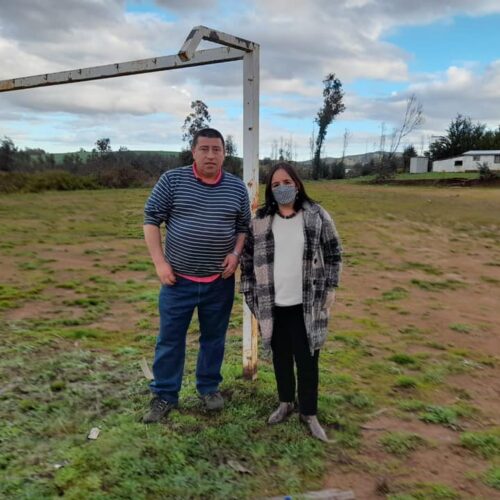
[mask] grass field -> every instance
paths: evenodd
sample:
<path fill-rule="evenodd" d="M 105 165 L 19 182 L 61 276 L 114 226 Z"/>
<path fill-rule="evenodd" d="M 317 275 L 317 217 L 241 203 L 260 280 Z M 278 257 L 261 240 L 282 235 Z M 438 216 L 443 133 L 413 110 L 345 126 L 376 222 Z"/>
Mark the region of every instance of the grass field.
<path fill-rule="evenodd" d="M 393 178 L 397 181 L 406 180 L 422 181 L 420 180 L 434 180 L 432 181 L 451 179 L 479 179 L 479 172 L 428 172 L 426 173 L 399 173 Z M 368 176 L 363 176 L 345 179 L 341 180 L 340 183 L 365 183 L 373 181 L 376 176 L 374 175 L 366 175 Z"/>
<path fill-rule="evenodd" d="M 0 196 L 0 497 L 33 499 L 59 497 L 75 499 L 134 498 L 259 498 L 331 488 L 352 489 L 358 499 L 490 499 L 500 496 L 500 307 L 500 191 L 492 189 L 372 186 L 330 182 L 309 182 L 306 188 L 334 216 L 345 247 L 345 262 L 338 302 L 332 313 L 329 341 L 321 353 L 319 415 L 334 443 L 325 445 L 312 439 L 294 416 L 284 425 L 268 427 L 264 421 L 277 402 L 270 360 L 260 359 L 258 381 L 251 383 L 241 378 L 241 297 L 237 297 L 228 338 L 223 387 L 228 407 L 213 417 L 203 413 L 195 393 L 194 368 L 197 346 L 197 322 L 191 324 L 181 408 L 164 425 L 144 426 L 140 420 L 149 400 L 148 386 L 138 363 L 144 357 L 151 363 L 158 321 L 156 307 L 158 284 L 142 240 L 142 210 L 147 190 L 52 192 Z M 97 440 L 86 439 L 93 426 L 102 430 Z"/>

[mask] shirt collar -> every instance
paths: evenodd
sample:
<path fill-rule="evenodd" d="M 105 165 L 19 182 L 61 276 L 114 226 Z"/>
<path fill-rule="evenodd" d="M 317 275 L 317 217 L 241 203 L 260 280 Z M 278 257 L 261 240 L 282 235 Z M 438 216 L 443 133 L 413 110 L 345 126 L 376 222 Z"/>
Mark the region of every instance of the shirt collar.
<path fill-rule="evenodd" d="M 192 169 L 193 169 L 193 173 L 196 179 L 201 182 L 205 184 L 212 185 L 218 184 L 220 181 L 222 177 L 222 167 L 219 171 L 217 175 L 213 180 L 209 180 L 202 178 L 198 172 L 196 164 L 196 162 L 193 162 Z"/>

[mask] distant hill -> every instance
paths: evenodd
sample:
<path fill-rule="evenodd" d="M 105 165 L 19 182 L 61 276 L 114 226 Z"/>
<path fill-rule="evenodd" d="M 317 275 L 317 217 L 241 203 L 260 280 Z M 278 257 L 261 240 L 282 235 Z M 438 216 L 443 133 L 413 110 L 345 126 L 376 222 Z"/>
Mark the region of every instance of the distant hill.
<path fill-rule="evenodd" d="M 369 152 L 364 154 L 348 155 L 345 156 L 344 159 L 345 166 L 348 168 L 360 163 L 362 164 L 369 163 L 371 160 L 375 161 L 379 159 L 382 153 L 379 150 L 374 152 Z M 341 160 L 341 157 L 326 157 L 322 159 L 328 165 L 330 165 Z M 305 167 L 311 166 L 311 160 L 309 160 L 296 162 Z M 397 157 L 401 157 L 402 153 L 396 151 L 395 156 Z"/>
<path fill-rule="evenodd" d="M 345 166 L 349 168 L 359 163 L 363 164 L 380 158 L 381 152 L 378 151 L 362 154 L 350 155 L 346 155 L 344 159 Z M 170 151 L 160 150 L 156 151 L 144 150 L 129 150 L 126 152 L 144 155 L 172 157 L 176 157 L 181 153 L 177 151 Z M 74 151 L 76 152 L 58 153 L 51 153 L 55 161 L 56 165 L 62 164 L 64 156 L 68 154 L 78 154 L 84 163 L 92 153 L 89 151 Z M 340 157 L 326 157 L 322 159 L 329 165 L 340 160 Z M 302 161 L 296 162 L 306 168 L 311 166 L 311 160 L 306 160 Z M 402 153 L 397 152 L 396 157 L 402 156 Z"/>
<path fill-rule="evenodd" d="M 176 151 L 167 151 L 161 150 L 157 151 L 137 150 L 128 150 L 126 152 L 144 155 L 171 157 L 173 156 L 177 157 L 180 153 Z M 62 164 L 64 156 L 70 154 L 77 154 L 84 163 L 90 155 L 91 156 L 92 152 L 88 151 L 74 151 L 76 152 L 56 153 L 52 153 L 56 165 Z M 116 153 L 118 151 L 112 151 Z"/>

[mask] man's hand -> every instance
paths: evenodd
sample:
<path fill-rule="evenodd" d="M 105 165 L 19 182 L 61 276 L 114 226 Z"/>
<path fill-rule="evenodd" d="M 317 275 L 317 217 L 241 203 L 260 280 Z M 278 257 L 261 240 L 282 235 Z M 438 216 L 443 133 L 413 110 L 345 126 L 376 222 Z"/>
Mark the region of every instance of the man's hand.
<path fill-rule="evenodd" d="M 233 275 L 237 268 L 239 263 L 239 257 L 232 253 L 226 256 L 224 260 L 222 265 L 223 269 L 222 275 L 221 275 L 223 279 L 226 279 Z"/>
<path fill-rule="evenodd" d="M 170 264 L 164 261 L 156 266 L 156 272 L 162 285 L 172 285 L 176 283 L 176 278 L 172 268 Z"/>

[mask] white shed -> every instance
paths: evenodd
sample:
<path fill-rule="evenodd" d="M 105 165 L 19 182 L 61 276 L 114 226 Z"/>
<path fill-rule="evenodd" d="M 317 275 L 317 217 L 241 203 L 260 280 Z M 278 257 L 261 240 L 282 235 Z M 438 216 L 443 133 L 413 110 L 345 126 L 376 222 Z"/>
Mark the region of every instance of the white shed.
<path fill-rule="evenodd" d="M 492 170 L 500 170 L 500 150 L 473 150 L 465 152 L 460 156 L 447 159 L 433 161 L 432 170 L 436 172 L 471 172 L 478 171 L 480 165 L 484 163 Z"/>
<path fill-rule="evenodd" d="M 427 173 L 428 171 L 428 166 L 429 160 L 427 157 L 423 156 L 418 156 L 414 157 L 410 157 L 410 173 Z"/>

